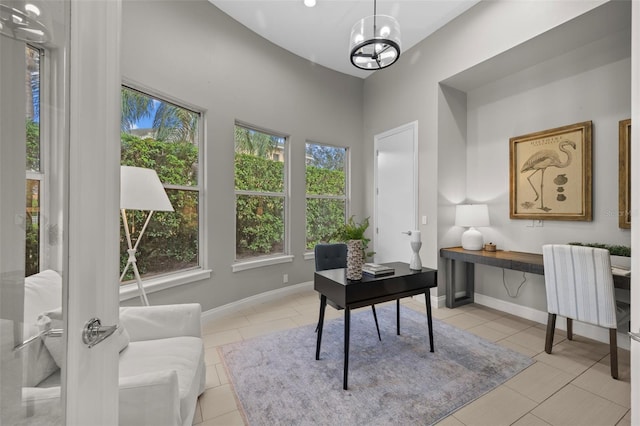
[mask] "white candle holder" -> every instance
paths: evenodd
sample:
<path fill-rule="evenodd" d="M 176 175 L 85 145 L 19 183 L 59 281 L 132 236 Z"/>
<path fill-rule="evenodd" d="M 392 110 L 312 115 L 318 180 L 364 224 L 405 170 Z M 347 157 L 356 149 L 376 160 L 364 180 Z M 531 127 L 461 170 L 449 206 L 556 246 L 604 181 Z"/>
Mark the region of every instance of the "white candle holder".
<path fill-rule="evenodd" d="M 419 251 L 422 245 L 421 241 L 413 241 L 411 243 L 410 242 L 413 253 L 410 261 L 409 268 L 412 270 L 422 270 L 422 263 L 419 255 Z"/>

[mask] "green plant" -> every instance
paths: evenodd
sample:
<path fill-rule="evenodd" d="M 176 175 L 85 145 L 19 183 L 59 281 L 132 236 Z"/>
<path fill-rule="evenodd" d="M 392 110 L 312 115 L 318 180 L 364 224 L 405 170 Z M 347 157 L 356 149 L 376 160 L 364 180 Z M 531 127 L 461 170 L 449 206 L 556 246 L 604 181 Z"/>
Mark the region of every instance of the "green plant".
<path fill-rule="evenodd" d="M 355 221 L 354 216 L 351 216 L 346 223 L 338 227 L 332 237 L 333 242 L 334 241 L 346 242 L 350 240 L 362 240 L 363 252 L 365 258 L 370 258 L 375 252 L 367 252 L 368 244 L 371 240 L 364 235 L 369 226 L 369 217 L 365 218 L 362 222 L 358 223 Z"/>
<path fill-rule="evenodd" d="M 627 246 L 621 245 L 613 245 L 598 243 L 586 243 L 574 242 L 570 242 L 567 244 L 582 246 L 607 249 L 610 253 L 610 255 L 620 256 L 627 257 L 631 257 L 631 248 Z"/>

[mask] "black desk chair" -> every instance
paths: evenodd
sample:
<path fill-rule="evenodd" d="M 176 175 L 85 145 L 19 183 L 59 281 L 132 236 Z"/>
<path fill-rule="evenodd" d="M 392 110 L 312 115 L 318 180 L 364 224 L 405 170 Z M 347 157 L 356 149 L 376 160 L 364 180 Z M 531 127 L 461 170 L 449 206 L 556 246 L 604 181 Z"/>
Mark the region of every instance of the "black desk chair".
<path fill-rule="evenodd" d="M 331 244 L 317 244 L 314 249 L 316 271 L 320 271 L 330 269 L 347 268 L 347 245 L 343 243 L 335 243 Z M 381 339 L 375 306 L 371 305 L 379 340 Z M 345 308 L 339 306 L 327 298 L 327 304 L 328 304 L 336 309 L 341 310 Z M 319 325 L 315 328 L 317 333 Z"/>

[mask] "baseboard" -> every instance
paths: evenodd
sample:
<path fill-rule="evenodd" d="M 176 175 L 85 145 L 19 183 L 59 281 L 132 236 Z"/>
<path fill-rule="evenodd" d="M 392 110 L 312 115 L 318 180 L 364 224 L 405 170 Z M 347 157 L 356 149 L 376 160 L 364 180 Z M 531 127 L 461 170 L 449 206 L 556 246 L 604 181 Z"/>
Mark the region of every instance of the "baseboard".
<path fill-rule="evenodd" d="M 268 302 L 280 299 L 282 297 L 308 290 L 313 288 L 313 282 L 310 281 L 262 293 L 221 306 L 206 311 L 202 313 L 202 321 L 205 322 L 229 315 L 247 308 L 248 307 L 260 303 Z"/>
<path fill-rule="evenodd" d="M 445 306 L 446 302 L 446 296 L 436 296 L 430 295 L 430 299 L 431 305 L 434 308 L 442 308 Z M 412 298 L 417 301 L 424 304 L 425 302 L 425 295 L 423 294 L 419 294 L 412 297 Z"/>
<path fill-rule="evenodd" d="M 533 321 L 546 325 L 548 316 L 547 311 L 541 311 L 531 308 L 481 294 L 475 293 L 474 298 L 475 303 Z M 573 329 L 575 334 L 608 344 L 609 342 L 609 333 L 607 329 L 589 324 L 581 323 L 574 320 Z M 630 350 L 630 341 L 627 333 L 618 332 L 617 344 L 619 348 Z M 566 318 L 561 317 L 557 317 L 556 324 L 556 328 L 566 331 Z"/>
<path fill-rule="evenodd" d="M 203 322 L 217 319 L 240 311 L 248 307 L 259 303 L 263 303 L 279 299 L 280 298 L 303 291 L 309 290 L 313 288 L 313 281 L 302 283 L 270 291 L 256 295 L 237 301 L 215 308 L 203 312 L 201 317 Z M 442 308 L 445 306 L 446 296 L 436 296 L 430 295 L 431 307 Z M 425 304 L 425 296 L 421 294 L 413 297 L 414 299 Z"/>

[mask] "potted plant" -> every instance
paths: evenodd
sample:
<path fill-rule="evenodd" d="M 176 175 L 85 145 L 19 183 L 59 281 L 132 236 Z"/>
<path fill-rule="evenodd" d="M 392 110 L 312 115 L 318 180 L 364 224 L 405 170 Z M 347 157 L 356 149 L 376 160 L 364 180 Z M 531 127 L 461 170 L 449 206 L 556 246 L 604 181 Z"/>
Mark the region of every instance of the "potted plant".
<path fill-rule="evenodd" d="M 347 243 L 347 278 L 351 280 L 360 280 L 362 277 L 362 268 L 365 258 L 373 254 L 366 252 L 370 239 L 366 238 L 364 234 L 369 226 L 369 217 L 365 218 L 362 222 L 358 223 L 355 221 L 354 216 L 351 216 L 346 223 L 340 226 L 333 235 L 333 240 Z"/>
<path fill-rule="evenodd" d="M 574 245 L 584 246 L 588 247 L 603 248 L 608 250 L 610 254 L 612 266 L 615 266 L 624 269 L 630 269 L 631 248 L 627 246 L 621 245 L 612 245 L 600 243 L 589 243 L 571 242 L 567 244 Z"/>

